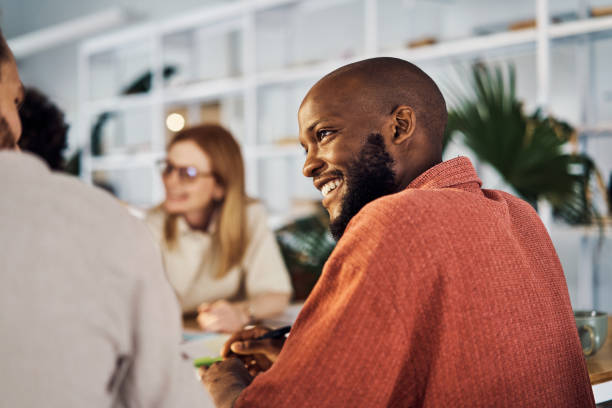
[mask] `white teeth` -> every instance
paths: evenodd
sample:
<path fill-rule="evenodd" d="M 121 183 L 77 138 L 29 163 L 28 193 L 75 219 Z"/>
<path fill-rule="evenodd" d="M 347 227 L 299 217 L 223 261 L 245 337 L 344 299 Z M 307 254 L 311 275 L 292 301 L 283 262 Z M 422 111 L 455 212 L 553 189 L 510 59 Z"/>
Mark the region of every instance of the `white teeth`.
<path fill-rule="evenodd" d="M 321 191 L 324 197 L 328 195 L 330 192 L 334 190 L 340 185 L 341 181 L 340 179 L 335 179 L 325 184 L 321 189 Z"/>

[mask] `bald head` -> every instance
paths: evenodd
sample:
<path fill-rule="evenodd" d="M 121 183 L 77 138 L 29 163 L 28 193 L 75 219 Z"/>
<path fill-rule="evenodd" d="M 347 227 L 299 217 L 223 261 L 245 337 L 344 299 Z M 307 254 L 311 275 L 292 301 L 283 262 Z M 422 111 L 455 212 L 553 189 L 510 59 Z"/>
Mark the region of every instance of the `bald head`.
<path fill-rule="evenodd" d="M 418 176 L 441 161 L 442 141 L 447 118 L 445 102 L 436 84 L 422 71 L 414 65 L 402 60 L 391 58 L 374 58 L 347 65 L 327 75 L 314 85 L 304 99 L 298 113 L 299 129 L 299 139 L 306 152 L 303 172 L 306 177 L 311 177 L 316 188 L 320 190 L 323 196 L 322 204 L 330 213 L 330 227 L 335 238 L 340 237 L 352 217 L 366 204 L 380 197 L 403 190 Z"/>
<path fill-rule="evenodd" d="M 316 100 L 329 95 L 329 91 L 344 104 L 354 105 L 363 112 L 374 113 L 381 115 L 390 115 L 398 106 L 407 105 L 414 110 L 416 118 L 416 125 L 431 145 L 430 148 L 435 151 L 435 155 L 441 156 L 442 140 L 447 120 L 447 111 L 445 101 L 438 87 L 428 75 L 415 65 L 401 59 L 385 57 L 364 60 L 344 66 L 330 73 L 317 82 L 309 92 L 305 100 L 309 98 Z"/>

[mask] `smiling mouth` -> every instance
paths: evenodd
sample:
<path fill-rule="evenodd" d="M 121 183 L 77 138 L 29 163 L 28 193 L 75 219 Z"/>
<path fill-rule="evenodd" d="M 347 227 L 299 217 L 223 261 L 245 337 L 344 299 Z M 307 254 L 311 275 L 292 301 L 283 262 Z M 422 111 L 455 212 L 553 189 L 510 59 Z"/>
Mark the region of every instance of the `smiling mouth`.
<path fill-rule="evenodd" d="M 331 192 L 336 190 L 341 184 L 342 183 L 342 179 L 341 178 L 337 178 L 329 181 L 321 187 L 321 192 L 324 198 L 328 196 Z"/>
<path fill-rule="evenodd" d="M 322 205 L 327 209 L 331 216 L 335 212 L 334 208 L 337 206 L 333 203 L 338 203 L 342 196 L 341 191 L 343 189 L 344 181 L 343 177 L 330 180 L 321 187 L 321 192 L 323 196 Z"/>

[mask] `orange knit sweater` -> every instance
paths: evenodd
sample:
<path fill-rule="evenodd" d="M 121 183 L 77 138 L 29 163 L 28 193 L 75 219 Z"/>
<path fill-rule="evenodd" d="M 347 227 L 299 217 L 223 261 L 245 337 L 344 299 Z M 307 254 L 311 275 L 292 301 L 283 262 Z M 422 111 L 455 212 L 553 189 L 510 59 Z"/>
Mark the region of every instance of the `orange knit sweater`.
<path fill-rule="evenodd" d="M 480 189 L 481 183 L 468 159 L 460 157 L 433 167 L 413 181 L 405 191 L 378 199 L 364 207 L 352 220 L 324 268 L 322 276 L 298 318 L 278 360 L 269 371 L 259 376 L 240 395 L 235 407 L 594 407 L 593 396 L 575 325 L 563 272 L 550 238 L 535 212 L 528 204 L 504 192 Z"/>

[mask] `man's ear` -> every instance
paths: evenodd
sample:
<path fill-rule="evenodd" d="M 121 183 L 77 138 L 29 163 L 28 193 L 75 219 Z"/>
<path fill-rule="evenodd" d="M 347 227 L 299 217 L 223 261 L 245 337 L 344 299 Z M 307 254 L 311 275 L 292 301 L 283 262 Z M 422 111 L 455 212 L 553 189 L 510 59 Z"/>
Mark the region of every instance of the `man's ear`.
<path fill-rule="evenodd" d="M 392 114 L 394 131 L 392 142 L 394 144 L 400 144 L 411 138 L 413 136 L 416 126 L 416 116 L 414 110 L 410 107 L 406 105 L 401 105 L 394 110 Z"/>

